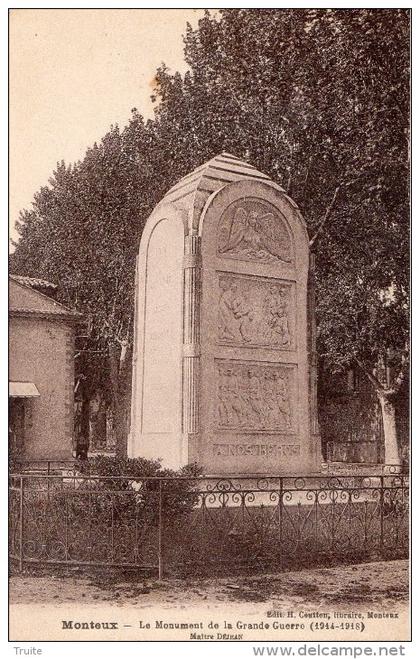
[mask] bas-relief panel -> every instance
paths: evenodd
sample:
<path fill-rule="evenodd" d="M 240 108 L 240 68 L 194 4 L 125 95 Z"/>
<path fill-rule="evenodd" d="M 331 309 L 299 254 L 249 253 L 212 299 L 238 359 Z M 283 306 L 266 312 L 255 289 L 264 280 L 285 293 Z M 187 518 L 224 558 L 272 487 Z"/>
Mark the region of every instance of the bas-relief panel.
<path fill-rule="evenodd" d="M 242 433 L 247 432 L 271 432 L 294 433 L 294 385 L 295 371 L 293 367 L 245 362 L 238 363 L 226 360 L 216 360 L 216 414 L 215 425 L 220 430 L 231 430 Z"/>
<path fill-rule="evenodd" d="M 219 273 L 218 322 L 218 344 L 241 345 L 269 347 L 286 350 L 294 348 L 294 302 L 292 298 L 292 284 L 282 283 L 271 280 L 265 281 L 255 278 L 242 277 L 223 273 Z"/>
<path fill-rule="evenodd" d="M 285 221 L 276 208 L 267 202 L 254 198 L 245 198 L 233 202 L 223 213 L 219 222 L 217 250 L 219 257 L 268 263 L 292 263 L 294 258 L 292 242 Z"/>

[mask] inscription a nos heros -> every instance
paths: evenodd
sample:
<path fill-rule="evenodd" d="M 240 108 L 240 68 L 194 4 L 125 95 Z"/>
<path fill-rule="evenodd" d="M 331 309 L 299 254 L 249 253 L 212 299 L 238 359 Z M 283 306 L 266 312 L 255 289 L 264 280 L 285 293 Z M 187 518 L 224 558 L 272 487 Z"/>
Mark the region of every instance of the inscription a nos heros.
<path fill-rule="evenodd" d="M 281 457 L 300 456 L 300 446 L 296 444 L 287 444 L 283 445 L 271 444 L 236 444 L 218 443 L 213 445 L 213 455 L 220 456 L 226 456 L 245 457 L 249 456 L 258 457 L 271 457 L 276 456 Z"/>

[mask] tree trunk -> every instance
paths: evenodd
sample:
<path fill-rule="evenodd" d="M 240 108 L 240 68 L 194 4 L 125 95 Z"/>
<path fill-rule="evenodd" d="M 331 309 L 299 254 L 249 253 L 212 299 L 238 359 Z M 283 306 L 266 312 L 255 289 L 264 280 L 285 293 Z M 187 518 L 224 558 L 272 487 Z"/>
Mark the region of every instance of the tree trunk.
<path fill-rule="evenodd" d="M 80 427 L 80 436 L 84 438 L 87 442 L 89 439 L 90 413 L 90 399 L 84 394 L 81 406 Z"/>
<path fill-rule="evenodd" d="M 126 402 L 123 396 L 118 396 L 114 411 L 114 426 L 116 441 L 116 455 L 120 458 L 127 458 L 127 438 L 128 432 L 126 420 Z"/>
<path fill-rule="evenodd" d="M 384 461 L 385 465 L 390 465 L 401 466 L 401 459 L 399 455 L 397 436 L 395 405 L 390 396 L 382 393 L 378 393 L 382 414 L 384 437 L 385 456 Z"/>
<path fill-rule="evenodd" d="M 93 401 L 91 401 L 90 430 L 90 445 L 92 450 L 102 450 L 106 448 L 106 407 L 102 392 L 97 392 Z"/>
<path fill-rule="evenodd" d="M 131 373 L 129 368 L 130 362 L 130 352 L 128 349 L 127 342 L 123 342 L 122 349 L 112 345 L 109 351 L 110 355 L 110 367 L 111 383 L 113 395 L 113 418 L 116 443 L 116 455 L 120 458 L 127 458 L 127 452 L 128 427 L 127 420 L 127 398 L 129 390 L 129 385 Z"/>

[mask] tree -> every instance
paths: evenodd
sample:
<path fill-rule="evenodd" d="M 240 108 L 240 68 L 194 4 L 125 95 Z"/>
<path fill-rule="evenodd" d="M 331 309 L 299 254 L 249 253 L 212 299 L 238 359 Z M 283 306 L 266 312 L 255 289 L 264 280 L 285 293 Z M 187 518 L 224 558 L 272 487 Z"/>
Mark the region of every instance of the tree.
<path fill-rule="evenodd" d="M 68 298 L 91 318 L 91 334 L 106 357 L 115 410 L 119 409 L 117 381 L 130 346 L 135 257 L 143 223 L 155 204 L 175 181 L 224 149 L 247 159 L 282 185 L 300 206 L 309 227 L 312 249 L 317 258 L 317 289 L 320 351 L 331 369 L 357 363 L 368 375 L 382 403 L 387 461 L 396 459 L 392 401 L 408 370 L 408 225 L 409 69 L 409 11 L 402 9 L 224 9 L 214 15 L 207 11 L 195 31 L 189 26 L 185 36 L 185 58 L 190 68 L 184 76 L 163 66 L 156 73 L 155 120 L 145 125 L 136 112 L 122 133 L 116 127 L 74 167 L 59 166 L 49 188 L 43 188 L 35 200 L 34 210 L 21 214 L 21 235 L 12 266 L 25 274 L 59 277 Z"/>
<path fill-rule="evenodd" d="M 145 219 L 156 201 L 150 179 L 151 175 L 150 160 L 153 149 L 153 134 L 135 110 L 129 124 L 121 133 L 118 127 L 112 127 L 99 144 L 89 148 L 83 161 L 70 166 L 60 163 L 50 180 L 35 196 L 32 210 L 22 212 L 18 226 L 20 239 L 11 258 L 11 271 L 22 274 L 41 276 L 59 284 L 60 300 L 83 313 L 86 323 L 86 337 L 78 356 L 78 372 L 82 374 L 87 400 L 98 391 L 113 412 L 118 454 L 124 455 L 126 448 L 126 431 L 127 401 L 131 378 L 130 357 L 133 322 L 132 315 L 135 265 L 140 236 Z"/>
<path fill-rule="evenodd" d="M 319 349 L 331 370 L 357 365 L 368 375 L 382 406 L 386 462 L 400 462 L 396 443 L 394 399 L 406 376 L 408 363 L 409 229 L 409 13 L 405 10 L 227 10 L 214 17 L 208 11 L 196 30 L 188 29 L 185 40 L 185 55 L 190 68 L 183 78 L 178 74 L 172 75 L 163 67 L 157 75 L 157 125 L 172 159 L 180 152 L 193 166 L 216 152 L 226 150 L 247 158 L 281 184 L 300 206 L 310 229 L 311 247 L 317 258 L 317 283 Z M 179 143 L 178 135 L 189 136 L 186 144 Z"/>

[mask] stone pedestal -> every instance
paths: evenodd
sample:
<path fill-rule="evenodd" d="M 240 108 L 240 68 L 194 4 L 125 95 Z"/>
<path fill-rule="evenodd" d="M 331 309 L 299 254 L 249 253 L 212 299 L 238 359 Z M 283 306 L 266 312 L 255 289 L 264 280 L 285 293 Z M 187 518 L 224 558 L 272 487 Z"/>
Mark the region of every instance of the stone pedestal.
<path fill-rule="evenodd" d="M 188 462 L 198 462 L 208 474 L 263 474 L 309 473 L 318 469 L 320 457 L 316 404 L 316 358 L 311 277 L 308 240 L 305 224 L 296 206 L 281 188 L 251 166 L 228 154 L 222 154 L 183 179 L 170 190 L 148 219 L 141 241 L 137 272 L 132 412 L 128 455 L 160 458 L 167 467 L 177 468 Z"/>

